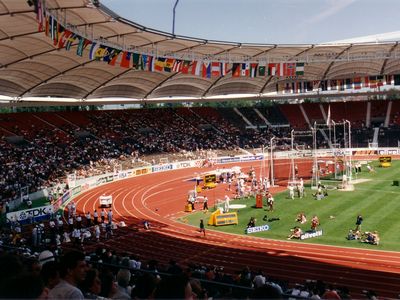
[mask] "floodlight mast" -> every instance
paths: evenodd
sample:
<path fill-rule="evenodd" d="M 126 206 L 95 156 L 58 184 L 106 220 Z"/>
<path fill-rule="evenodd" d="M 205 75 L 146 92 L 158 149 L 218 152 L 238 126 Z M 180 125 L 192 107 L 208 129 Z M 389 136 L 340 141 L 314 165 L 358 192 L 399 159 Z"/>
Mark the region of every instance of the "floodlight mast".
<path fill-rule="evenodd" d="M 179 0 L 176 0 L 176 1 L 173 8 L 173 20 L 172 31 L 172 35 L 175 35 L 175 20 L 176 8 L 179 2 Z"/>

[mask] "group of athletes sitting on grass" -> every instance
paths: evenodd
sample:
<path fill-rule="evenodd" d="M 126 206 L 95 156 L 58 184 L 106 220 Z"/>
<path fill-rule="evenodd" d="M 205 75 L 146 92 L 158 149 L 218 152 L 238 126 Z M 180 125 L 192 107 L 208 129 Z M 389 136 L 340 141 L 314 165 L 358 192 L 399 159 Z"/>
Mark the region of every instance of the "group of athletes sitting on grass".
<path fill-rule="evenodd" d="M 300 227 L 296 226 L 290 230 L 291 232 L 288 237 L 287 239 L 300 239 L 300 238 L 303 233 L 302 229 Z M 311 226 L 310 231 L 315 232 L 320 224 L 318 216 L 314 215 L 311 220 Z M 302 212 L 298 214 L 295 220 L 295 221 L 301 223 L 299 224 L 304 224 L 308 221 L 304 212 Z"/>
<path fill-rule="evenodd" d="M 354 230 L 350 229 L 347 237 L 345 237 L 349 240 L 358 240 L 361 242 L 370 244 L 375 245 L 379 245 L 380 240 L 379 236 L 378 231 L 368 232 L 369 231 L 363 232 L 362 232 L 359 230 Z"/>

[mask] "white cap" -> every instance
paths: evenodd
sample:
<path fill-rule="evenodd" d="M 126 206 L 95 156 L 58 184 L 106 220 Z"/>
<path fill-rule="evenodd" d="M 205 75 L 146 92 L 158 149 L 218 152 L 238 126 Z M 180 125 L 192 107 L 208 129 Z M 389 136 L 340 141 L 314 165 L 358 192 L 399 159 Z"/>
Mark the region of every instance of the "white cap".
<path fill-rule="evenodd" d="M 54 256 L 52 252 L 48 250 L 45 250 L 41 252 L 38 257 L 39 263 L 42 265 L 47 262 L 49 261 L 53 261 L 55 260 Z"/>

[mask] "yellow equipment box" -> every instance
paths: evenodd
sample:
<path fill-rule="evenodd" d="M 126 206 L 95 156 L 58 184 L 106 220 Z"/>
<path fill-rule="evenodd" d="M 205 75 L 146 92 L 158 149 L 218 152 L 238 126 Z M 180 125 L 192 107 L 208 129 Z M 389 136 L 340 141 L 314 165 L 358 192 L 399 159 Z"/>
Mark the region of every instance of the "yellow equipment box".
<path fill-rule="evenodd" d="M 237 212 L 221 213 L 221 212 L 218 208 L 210 217 L 208 223 L 208 225 L 218 226 L 227 225 L 238 224 L 238 219 Z"/>
<path fill-rule="evenodd" d="M 203 188 L 205 189 L 209 189 L 217 187 L 216 186 L 216 174 L 209 174 L 204 176 L 204 184 Z"/>
<path fill-rule="evenodd" d="M 380 158 L 379 156 L 380 167 L 391 167 L 391 156 L 381 156 Z"/>

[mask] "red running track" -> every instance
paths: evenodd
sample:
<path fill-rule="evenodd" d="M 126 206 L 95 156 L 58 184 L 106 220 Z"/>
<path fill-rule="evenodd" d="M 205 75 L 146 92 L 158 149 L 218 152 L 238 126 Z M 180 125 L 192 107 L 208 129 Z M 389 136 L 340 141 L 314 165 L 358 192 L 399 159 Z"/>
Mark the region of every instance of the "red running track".
<path fill-rule="evenodd" d="M 187 191 L 193 188 L 193 183 L 185 180 L 192 178 L 196 172 L 204 172 L 208 169 L 191 168 L 146 175 L 111 183 L 89 191 L 76 197 L 75 201 L 80 212 L 92 211 L 98 208 L 98 197 L 104 193 L 113 195 L 113 212 L 115 221 L 124 221 L 129 227 L 120 230 L 121 234 L 117 237 L 100 244 L 122 252 L 130 252 L 139 256 L 142 261 L 156 259 L 162 263 L 166 263 L 172 258 L 181 264 L 192 262 L 201 264 L 223 266 L 226 272 L 233 273 L 240 270 L 247 265 L 254 271 L 261 269 L 271 278 L 286 280 L 292 283 L 301 283 L 308 279 L 320 279 L 337 286 L 348 286 L 353 297 L 358 298 L 362 297 L 362 290 L 368 289 L 376 291 L 380 296 L 396 298 L 400 291 L 400 252 L 395 252 L 317 245 L 291 241 L 282 241 L 224 233 L 208 230 L 206 239 L 201 236 L 196 227 L 178 222 L 176 218 L 184 216 L 183 210 L 187 196 Z M 227 193 L 221 185 L 214 189 L 206 192 L 209 199 L 209 206 L 213 206 L 215 198 L 222 198 Z M 147 231 L 137 229 L 145 219 L 151 221 L 152 229 Z M 310 167 L 306 161 L 304 169 L 300 161 L 299 166 L 300 174 Z M 279 169 L 285 174 L 289 174 L 287 165 L 282 165 Z M 250 163 L 240 165 L 248 168 Z"/>

